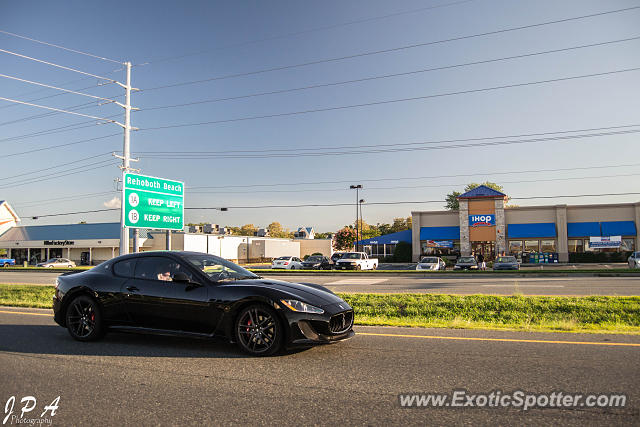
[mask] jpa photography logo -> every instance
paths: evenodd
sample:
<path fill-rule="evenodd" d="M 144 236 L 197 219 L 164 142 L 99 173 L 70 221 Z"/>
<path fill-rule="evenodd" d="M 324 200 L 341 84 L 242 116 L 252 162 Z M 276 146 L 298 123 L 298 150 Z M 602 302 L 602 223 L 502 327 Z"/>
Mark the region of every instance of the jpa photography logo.
<path fill-rule="evenodd" d="M 6 402 L 4 409 L 5 414 L 2 425 L 51 425 L 53 416 L 54 417 L 59 406 L 60 396 L 56 397 L 50 404 L 43 407 L 39 417 L 34 417 L 39 411 L 36 410 L 37 406 L 37 399 L 33 396 L 26 396 L 22 398 L 18 404 L 16 404 L 16 396 L 11 396 Z M 30 413 L 35 410 L 37 411 L 33 414 Z"/>

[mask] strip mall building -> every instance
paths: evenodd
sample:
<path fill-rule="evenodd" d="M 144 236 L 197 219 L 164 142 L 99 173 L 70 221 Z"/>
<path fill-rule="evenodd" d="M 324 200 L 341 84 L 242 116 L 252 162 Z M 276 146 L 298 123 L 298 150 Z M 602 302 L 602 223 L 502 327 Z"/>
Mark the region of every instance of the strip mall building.
<path fill-rule="evenodd" d="M 512 254 L 522 258 L 523 254 L 553 254 L 559 262 L 568 262 L 570 253 L 593 251 L 633 251 L 640 247 L 637 231 L 640 226 L 640 203 L 603 204 L 595 205 L 560 205 L 517 207 L 504 207 L 508 196 L 485 186 L 480 186 L 458 197 L 459 211 L 417 211 L 411 212 L 413 229 L 361 241 L 366 251 L 375 256 L 390 255 L 396 243 L 403 241 L 412 244 L 413 261 L 417 262 L 422 255 L 463 255 L 482 254 L 489 259 L 501 254 Z"/>

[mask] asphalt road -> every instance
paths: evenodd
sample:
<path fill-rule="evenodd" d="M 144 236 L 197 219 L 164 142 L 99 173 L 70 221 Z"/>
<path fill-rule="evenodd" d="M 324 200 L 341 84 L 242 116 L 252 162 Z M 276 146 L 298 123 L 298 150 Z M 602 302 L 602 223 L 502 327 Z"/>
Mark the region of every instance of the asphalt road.
<path fill-rule="evenodd" d="M 335 292 L 396 293 L 412 292 L 419 293 L 476 294 L 511 295 L 515 293 L 526 295 L 640 295 L 640 277 L 526 277 L 522 278 L 496 277 L 475 278 L 461 277 L 445 278 L 441 277 L 429 278 L 380 275 L 376 276 L 356 276 L 349 274 L 335 276 L 309 275 L 301 276 L 271 275 L 265 277 L 287 281 L 305 282 L 322 284 Z M 21 284 L 55 285 L 56 273 L 13 272 L 0 270 L 0 283 Z"/>
<path fill-rule="evenodd" d="M 16 396 L 18 403 L 14 410 L 19 416 L 22 396 L 34 396 L 37 400 L 36 410 L 26 414 L 27 418 L 39 418 L 44 406 L 60 395 L 58 412 L 51 419 L 54 425 L 162 425 L 297 424 L 420 425 L 442 424 L 503 425 L 521 424 L 550 425 L 631 425 L 640 423 L 640 336 L 524 333 L 396 328 L 357 328 L 358 335 L 349 341 L 265 358 L 247 358 L 232 345 L 166 337 L 119 334 L 109 334 L 101 342 L 83 343 L 73 341 L 65 330 L 54 324 L 47 310 L 0 308 L 0 411 L 11 396 Z M 400 408 L 398 393 L 450 393 L 464 388 L 471 394 L 521 390 L 527 393 L 622 393 L 627 395 L 627 406 L 623 408 L 538 408 L 525 411 L 513 408 Z"/>

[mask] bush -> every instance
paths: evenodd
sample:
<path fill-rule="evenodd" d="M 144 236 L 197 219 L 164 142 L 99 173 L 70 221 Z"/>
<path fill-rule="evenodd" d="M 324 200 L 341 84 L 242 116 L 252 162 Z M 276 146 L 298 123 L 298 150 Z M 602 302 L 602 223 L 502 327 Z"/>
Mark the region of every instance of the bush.
<path fill-rule="evenodd" d="M 626 251 L 624 252 L 595 252 L 573 253 L 569 253 L 569 263 L 595 263 L 618 262 L 626 262 L 628 258 L 632 252 Z"/>
<path fill-rule="evenodd" d="M 412 245 L 408 243 L 404 242 L 399 242 L 396 246 L 394 250 L 392 258 L 394 262 L 412 262 Z"/>

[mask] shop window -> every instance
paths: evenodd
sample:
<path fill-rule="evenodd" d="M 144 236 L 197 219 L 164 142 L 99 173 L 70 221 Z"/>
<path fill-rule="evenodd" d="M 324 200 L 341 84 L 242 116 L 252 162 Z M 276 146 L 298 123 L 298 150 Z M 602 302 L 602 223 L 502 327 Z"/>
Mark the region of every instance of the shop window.
<path fill-rule="evenodd" d="M 524 243 L 524 251 L 527 252 L 539 252 L 539 241 L 537 240 L 525 240 Z"/>
<path fill-rule="evenodd" d="M 509 241 L 509 253 L 513 255 L 520 256 L 522 256 L 521 255 L 523 251 L 523 241 Z"/>
<path fill-rule="evenodd" d="M 569 239 L 568 242 L 568 252 L 571 253 L 580 253 L 584 252 L 583 240 L 581 239 Z"/>
<path fill-rule="evenodd" d="M 623 238 L 622 241 L 620 249 L 622 251 L 634 251 L 635 249 L 635 239 L 631 238 Z"/>
<path fill-rule="evenodd" d="M 552 252 L 556 252 L 556 249 L 555 240 L 542 240 L 541 243 L 541 252 L 546 253 Z"/>

